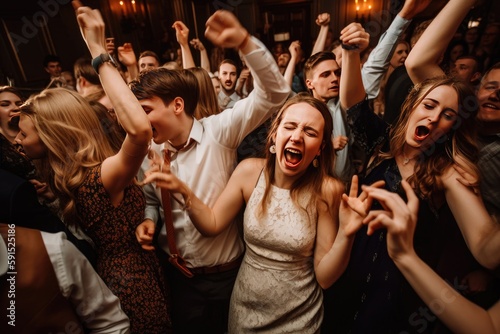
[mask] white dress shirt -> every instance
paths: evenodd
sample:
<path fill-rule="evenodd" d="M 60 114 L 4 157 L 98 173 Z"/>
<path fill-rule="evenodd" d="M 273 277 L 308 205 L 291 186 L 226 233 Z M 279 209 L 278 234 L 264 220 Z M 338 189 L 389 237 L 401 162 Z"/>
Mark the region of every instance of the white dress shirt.
<path fill-rule="evenodd" d="M 382 34 L 376 47 L 372 51 L 361 69 L 363 83 L 368 99 L 374 99 L 379 95 L 380 83 L 388 68 L 396 43 L 404 32 L 411 21 L 396 15 L 396 16 L 387 30 Z"/>
<path fill-rule="evenodd" d="M 362 67 L 361 72 L 364 88 L 367 95 L 368 99 L 376 98 L 379 93 L 380 83 L 388 68 L 396 43 L 411 21 L 403 18 L 397 15 L 392 22 L 387 31 L 382 34 L 377 45 L 372 51 L 368 59 Z M 349 143 L 341 150 L 336 152 L 335 173 L 344 180 L 349 181 L 351 176 L 349 154 L 349 145 L 352 139 L 348 135 L 348 130 L 346 124 L 346 115 L 340 104 L 339 99 L 335 98 L 328 101 L 327 105 L 332 115 L 333 121 L 333 138 L 340 135 L 349 137 Z"/>
<path fill-rule="evenodd" d="M 221 89 L 218 95 L 218 103 L 222 110 L 233 108 L 236 102 L 240 100 L 242 98 L 235 92 L 234 92 L 230 95 L 228 95 Z"/>
<path fill-rule="evenodd" d="M 186 183 L 205 204 L 212 207 L 225 187 L 237 163 L 237 148 L 244 138 L 279 109 L 289 96 L 290 89 L 280 72 L 273 57 L 261 42 L 252 37 L 259 48 L 244 56 L 246 64 L 250 69 L 254 78 L 255 88 L 247 98 L 237 101 L 233 109 L 227 109 L 221 113 L 199 120 L 195 119 L 189 137 L 197 143 L 187 150 L 172 154 L 171 170 L 179 179 Z M 233 261 L 243 253 L 244 245 L 239 235 L 237 223 L 233 223 L 225 231 L 214 237 L 205 237 L 200 234 L 191 221 L 187 212 L 175 201 L 171 200 L 173 219 L 177 248 L 189 267 L 215 266 Z M 144 187 L 147 204 L 145 217 L 158 222 L 158 212 L 161 218 L 161 230 L 157 241 L 162 249 L 169 253 L 164 222 L 164 214 L 161 205 L 161 191 L 152 184 Z M 175 149 L 167 143 L 160 147 L 152 146 L 157 150 L 165 149 L 166 145 L 175 153 Z M 148 168 L 147 160 L 142 166 Z"/>
<path fill-rule="evenodd" d="M 95 271 L 88 261 L 73 244 L 66 240 L 66 235 L 61 232 L 53 234 L 52 233 L 40 232 L 58 281 L 62 295 L 70 301 L 76 311 L 77 315 L 85 326 L 92 333 L 116 333 L 120 334 L 125 333 L 130 333 L 129 328 L 130 326 L 129 319 L 121 308 L 119 299 L 113 294 Z"/>

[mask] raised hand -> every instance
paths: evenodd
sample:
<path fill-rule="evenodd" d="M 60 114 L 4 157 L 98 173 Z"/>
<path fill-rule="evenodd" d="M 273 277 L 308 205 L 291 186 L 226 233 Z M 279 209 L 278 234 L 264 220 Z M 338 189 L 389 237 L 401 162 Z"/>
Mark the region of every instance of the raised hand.
<path fill-rule="evenodd" d="M 409 184 L 409 183 L 403 180 L 402 185 L 406 193 L 408 200 L 406 204 L 398 194 L 386 190 L 373 187 L 363 187 L 364 192 L 366 192 L 369 198 L 374 199 L 380 202 L 385 210 L 371 210 L 363 221 L 364 224 L 368 224 L 368 234 L 373 233 L 376 229 L 387 228 L 387 241 L 388 253 L 393 260 L 397 257 L 414 251 L 413 246 L 413 238 L 417 220 L 419 202 L 418 198 Z"/>
<path fill-rule="evenodd" d="M 174 28 L 176 32 L 176 38 L 179 44 L 184 46 L 188 45 L 189 37 L 189 30 L 187 26 L 181 21 L 177 21 L 173 24 L 172 28 Z"/>
<path fill-rule="evenodd" d="M 323 14 L 319 14 L 315 22 L 319 26 L 325 26 L 329 24 L 330 20 L 330 14 L 326 13 L 321 13 Z"/>
<path fill-rule="evenodd" d="M 249 37 L 248 31 L 243 27 L 235 16 L 231 12 L 223 10 L 218 10 L 207 20 L 206 25 L 205 35 L 214 45 L 226 48 L 241 48 Z"/>
<path fill-rule="evenodd" d="M 339 212 L 340 222 L 340 227 L 346 236 L 350 236 L 357 232 L 362 225 L 363 220 L 367 215 L 372 203 L 372 199 L 368 197 L 368 194 L 364 191 L 357 197 L 358 189 L 358 175 L 353 175 L 349 195 L 343 194 Z M 386 182 L 382 181 L 378 181 L 371 185 L 375 188 L 383 186 Z"/>
<path fill-rule="evenodd" d="M 195 38 L 190 41 L 190 45 L 197 50 L 201 51 L 205 50 L 205 48 L 203 44 L 200 40 Z"/>
<path fill-rule="evenodd" d="M 121 63 L 128 67 L 137 64 L 137 61 L 136 56 L 131 43 L 124 43 L 123 46 L 119 46 L 117 49 L 118 53 L 118 58 Z"/>
<path fill-rule="evenodd" d="M 341 40 L 343 44 L 349 48 L 349 50 L 352 50 L 356 52 L 361 52 L 367 48 L 369 44 L 369 40 L 370 36 L 361 25 L 361 24 L 353 22 L 344 28 L 341 32 L 340 40 Z"/>
<path fill-rule="evenodd" d="M 74 0 L 72 3 L 77 15 L 77 20 L 84 40 L 93 58 L 96 57 L 106 52 L 105 25 L 101 15 L 98 10 L 83 6 L 80 1 Z"/>
<path fill-rule="evenodd" d="M 300 41 L 296 40 L 297 41 L 294 41 L 290 44 L 289 49 L 291 61 L 293 60 L 295 64 L 293 65 L 295 65 L 300 61 L 299 56 L 300 58 L 301 49 L 301 45 Z"/>
<path fill-rule="evenodd" d="M 172 193 L 179 193 L 186 188 L 185 184 L 181 181 L 173 174 L 171 172 L 169 164 L 164 164 L 164 160 L 154 151 L 151 150 L 147 157 L 150 159 L 151 164 L 151 168 L 145 172 L 145 177 L 142 183 L 147 184 L 155 182 L 156 186 L 168 190 Z"/>

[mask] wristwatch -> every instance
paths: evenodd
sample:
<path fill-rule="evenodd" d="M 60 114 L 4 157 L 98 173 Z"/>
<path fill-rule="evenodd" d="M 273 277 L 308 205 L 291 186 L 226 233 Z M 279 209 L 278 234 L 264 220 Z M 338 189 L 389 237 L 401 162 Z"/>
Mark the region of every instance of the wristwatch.
<path fill-rule="evenodd" d="M 116 62 L 113 57 L 109 54 L 108 53 L 104 53 L 100 55 L 94 58 L 93 58 L 91 63 L 95 71 L 99 74 L 99 69 L 101 65 L 105 62 L 107 62 L 111 63 L 114 67 L 118 67 Z"/>

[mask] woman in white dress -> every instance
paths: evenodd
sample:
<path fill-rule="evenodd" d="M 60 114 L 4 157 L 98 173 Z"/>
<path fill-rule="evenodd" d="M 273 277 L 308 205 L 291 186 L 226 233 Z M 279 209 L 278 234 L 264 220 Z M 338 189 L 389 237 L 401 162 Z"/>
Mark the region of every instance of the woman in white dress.
<path fill-rule="evenodd" d="M 189 188 L 167 170 L 154 167 L 150 170 L 144 182 L 156 182 L 156 185 L 182 195 L 191 219 L 201 233 L 208 236 L 215 236 L 227 227 L 245 204 L 244 223 L 244 235 L 246 251 L 232 294 L 229 318 L 229 333 L 242 333 L 252 331 L 275 333 L 318 333 L 323 317 L 322 288 L 327 288 L 341 275 L 347 265 L 355 231 L 360 227 L 362 218 L 348 208 L 342 201 L 343 184 L 330 174 L 334 153 L 331 139 L 333 123 L 329 110 L 324 103 L 306 94 L 300 94 L 287 101 L 275 118 L 269 133 L 266 159 L 246 159 L 238 165 L 213 208 L 209 208 L 196 197 Z M 357 196 L 357 179 L 353 178 L 350 196 Z M 361 200 L 367 197 L 362 193 Z"/>

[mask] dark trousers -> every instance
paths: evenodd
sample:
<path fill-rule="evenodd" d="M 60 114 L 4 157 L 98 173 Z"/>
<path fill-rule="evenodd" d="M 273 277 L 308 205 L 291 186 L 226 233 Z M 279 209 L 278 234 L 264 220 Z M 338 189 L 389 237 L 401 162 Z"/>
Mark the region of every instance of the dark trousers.
<path fill-rule="evenodd" d="M 229 308 L 229 304 L 232 291 L 239 268 L 220 273 L 196 275 L 192 278 L 186 277 L 177 269 L 170 264 L 167 259 L 166 271 L 167 279 L 171 292 L 171 316 L 174 333 L 190 334 L 193 333 L 226 333 L 227 329 Z"/>

